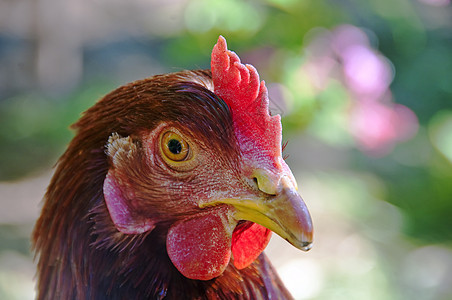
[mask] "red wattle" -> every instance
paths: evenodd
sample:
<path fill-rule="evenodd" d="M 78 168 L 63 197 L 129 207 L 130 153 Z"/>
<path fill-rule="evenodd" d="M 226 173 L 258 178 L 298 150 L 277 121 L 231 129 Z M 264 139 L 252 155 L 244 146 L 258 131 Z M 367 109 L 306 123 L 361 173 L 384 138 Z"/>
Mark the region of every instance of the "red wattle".
<path fill-rule="evenodd" d="M 250 265 L 260 254 L 265 248 L 269 242 L 271 237 L 271 230 L 268 229 L 254 222 L 251 226 L 243 230 L 236 230 L 233 232 L 232 243 L 232 247 L 231 247 L 234 260 L 234 266 L 238 269 L 242 269 Z"/>
<path fill-rule="evenodd" d="M 169 230 L 166 243 L 168 255 L 176 268 L 186 277 L 191 279 L 206 280 L 212 279 L 221 275 L 229 263 L 231 255 L 231 231 L 228 226 L 226 217 L 224 213 L 219 212 L 217 213 L 211 213 L 204 216 L 198 216 L 192 219 L 182 221 L 172 226 Z"/>
<path fill-rule="evenodd" d="M 221 275 L 228 266 L 232 254 L 234 258 L 234 264 L 236 268 L 242 269 L 250 265 L 260 254 L 265 248 L 270 240 L 271 234 L 270 230 L 258 224 L 249 222 L 243 226 L 238 226 L 232 233 L 232 226 L 236 226 L 236 222 L 228 223 L 228 212 L 224 210 L 218 210 L 212 211 L 205 215 L 198 215 L 191 219 L 183 220 L 171 226 L 168 232 L 166 243 L 167 252 L 174 266 L 187 278 L 199 280 L 209 280 Z"/>

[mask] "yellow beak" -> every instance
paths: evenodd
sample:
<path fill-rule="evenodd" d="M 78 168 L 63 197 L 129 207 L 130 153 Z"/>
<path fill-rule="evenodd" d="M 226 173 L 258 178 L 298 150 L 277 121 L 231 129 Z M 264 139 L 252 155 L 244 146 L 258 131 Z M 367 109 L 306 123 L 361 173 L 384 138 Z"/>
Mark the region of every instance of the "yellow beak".
<path fill-rule="evenodd" d="M 240 199 L 222 199 L 217 202 L 231 205 L 235 207 L 236 211 L 233 217 L 237 220 L 247 220 L 261 225 L 271 230 L 286 240 L 298 249 L 305 251 L 309 250 L 313 241 L 313 229 L 311 217 L 306 205 L 297 191 L 295 180 L 287 175 L 277 178 L 271 180 L 270 176 L 266 176 L 266 172 L 259 172 L 254 175 L 259 189 L 263 192 L 264 196 L 248 199 L 238 198 Z"/>

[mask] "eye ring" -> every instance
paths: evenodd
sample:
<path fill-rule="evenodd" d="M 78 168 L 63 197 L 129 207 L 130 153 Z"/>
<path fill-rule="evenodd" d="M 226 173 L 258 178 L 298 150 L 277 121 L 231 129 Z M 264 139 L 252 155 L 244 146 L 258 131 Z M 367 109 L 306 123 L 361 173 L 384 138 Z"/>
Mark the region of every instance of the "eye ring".
<path fill-rule="evenodd" d="M 182 136 L 177 133 L 171 131 L 167 131 L 162 135 L 161 144 L 161 148 L 163 153 L 166 158 L 174 162 L 180 162 L 188 160 L 190 155 L 190 148 L 188 143 Z"/>

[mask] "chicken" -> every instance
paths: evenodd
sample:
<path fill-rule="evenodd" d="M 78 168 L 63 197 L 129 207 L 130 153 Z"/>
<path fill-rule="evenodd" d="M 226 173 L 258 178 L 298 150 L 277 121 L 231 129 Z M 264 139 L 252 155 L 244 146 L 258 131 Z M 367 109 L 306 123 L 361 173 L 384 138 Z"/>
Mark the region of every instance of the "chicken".
<path fill-rule="evenodd" d="M 310 214 L 298 193 L 295 179 L 282 157 L 280 116 L 269 114 L 267 90 L 253 66 L 241 64 L 237 55 L 227 49 L 225 38 L 220 37 L 212 52 L 211 70 L 186 71 L 156 76 L 128 84 L 113 91 L 88 110 L 74 126 L 76 135 L 61 158 L 44 198 L 44 204 L 32 236 L 37 262 L 37 299 L 287 299 L 291 297 L 263 252 L 273 231 L 299 249 L 308 250 L 312 242 L 313 229 Z"/>

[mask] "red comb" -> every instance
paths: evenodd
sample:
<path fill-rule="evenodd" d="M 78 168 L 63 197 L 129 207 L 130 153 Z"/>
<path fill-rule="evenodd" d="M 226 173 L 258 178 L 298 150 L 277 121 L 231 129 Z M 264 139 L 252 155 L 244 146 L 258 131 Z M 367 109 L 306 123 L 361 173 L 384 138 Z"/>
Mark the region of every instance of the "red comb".
<path fill-rule="evenodd" d="M 281 154 L 281 124 L 279 115 L 274 116 L 270 116 L 268 107 L 269 103 L 268 94 L 264 81 L 259 82 L 259 75 L 254 67 L 248 64 L 245 65 L 240 62 L 240 58 L 233 52 L 227 49 L 226 41 L 221 35 L 213 49 L 211 59 L 211 68 L 214 87 L 214 92 L 224 100 L 231 109 L 235 131 L 242 149 L 244 152 L 253 151 L 257 146 L 263 155 L 264 153 L 273 157 L 279 157 Z"/>

